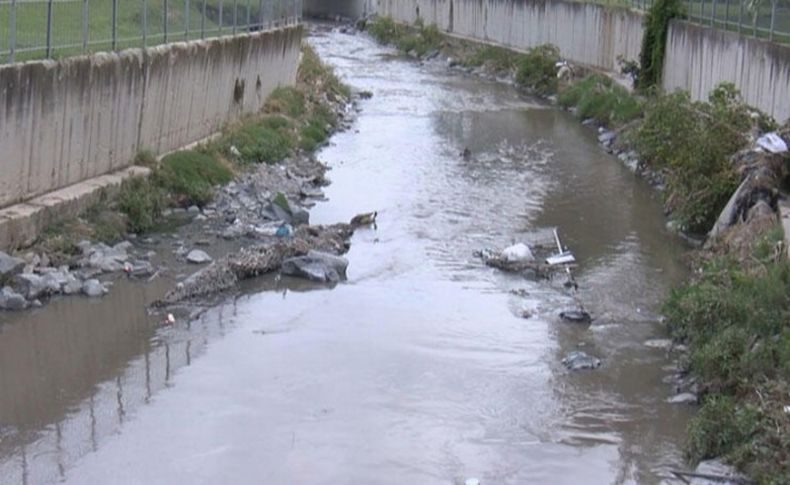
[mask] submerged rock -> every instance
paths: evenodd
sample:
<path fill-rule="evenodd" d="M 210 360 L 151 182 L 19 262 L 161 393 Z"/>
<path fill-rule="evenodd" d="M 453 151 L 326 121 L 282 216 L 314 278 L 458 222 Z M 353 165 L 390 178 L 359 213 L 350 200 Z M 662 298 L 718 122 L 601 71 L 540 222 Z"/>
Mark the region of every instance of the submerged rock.
<path fill-rule="evenodd" d="M 89 279 L 84 282 L 82 286 L 82 291 L 86 296 L 93 297 L 100 297 L 106 294 L 108 290 L 103 286 L 99 280 L 95 279 Z"/>
<path fill-rule="evenodd" d="M 595 369 L 601 366 L 601 360 L 595 357 L 589 355 L 581 351 L 572 351 L 562 360 L 563 365 L 570 370 L 574 371 L 578 370 Z"/>

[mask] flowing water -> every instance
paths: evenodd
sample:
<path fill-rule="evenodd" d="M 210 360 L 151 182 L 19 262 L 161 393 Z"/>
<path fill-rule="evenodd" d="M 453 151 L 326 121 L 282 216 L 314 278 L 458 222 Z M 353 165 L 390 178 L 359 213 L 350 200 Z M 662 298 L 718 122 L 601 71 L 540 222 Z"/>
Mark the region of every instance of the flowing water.
<path fill-rule="evenodd" d="M 337 135 L 319 156 L 331 166 L 328 200 L 312 209 L 313 222 L 332 223 L 372 209 L 379 212 L 377 228 L 358 230 L 352 245 L 348 281 L 332 289 L 291 287 L 267 278 L 195 320 L 161 330 L 144 309 L 170 282 L 148 285 L 120 282 L 104 300 L 62 299 L 33 312 L 0 319 L 0 482 L 4 484 L 76 483 L 454 484 L 475 476 L 484 484 L 569 483 L 667 483 L 670 469 L 682 466 L 681 446 L 690 409 L 664 402 L 672 390 L 661 381 L 670 362 L 661 350 L 646 348 L 644 340 L 661 336 L 657 307 L 670 286 L 683 278 L 680 243 L 666 232 L 658 195 L 598 146 L 595 133 L 567 114 L 518 96 L 510 87 L 448 72 L 441 63 L 420 64 L 396 59 L 364 37 L 324 32 L 310 40 L 351 86 L 371 91 L 352 130 Z M 578 298 L 596 319 L 590 326 L 559 321 L 558 313 L 576 304 L 560 281 L 528 280 L 483 266 L 473 253 L 482 247 L 503 247 L 515 241 L 550 244 L 555 226 L 578 259 Z M 603 359 L 600 369 L 571 373 L 559 361 L 577 348 Z M 468 146 L 472 157 L 458 156 Z"/>

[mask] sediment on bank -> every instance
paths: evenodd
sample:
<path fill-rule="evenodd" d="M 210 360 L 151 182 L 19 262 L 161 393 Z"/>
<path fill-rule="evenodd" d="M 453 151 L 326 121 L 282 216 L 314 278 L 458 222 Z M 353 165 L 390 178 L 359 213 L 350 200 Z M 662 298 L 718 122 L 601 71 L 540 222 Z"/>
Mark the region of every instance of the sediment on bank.
<path fill-rule="evenodd" d="M 154 278 L 159 272 L 151 262 L 153 254 L 138 247 L 138 241 L 150 248 L 151 234 L 161 233 L 183 224 L 198 224 L 206 236 L 199 245 L 212 246 L 211 235 L 219 241 L 238 241 L 237 246 L 248 244 L 270 245 L 299 233 L 300 227 L 309 224 L 309 207 L 324 196 L 320 188 L 327 184 L 326 167 L 313 156 L 314 151 L 324 144 L 332 133 L 348 127 L 353 116 L 353 96 L 310 47 L 304 45 L 295 87 L 279 87 L 269 97 L 260 113 L 226 127 L 218 137 L 187 150 L 179 150 L 158 159 L 147 153 L 139 153 L 135 163 L 150 168 L 151 176 L 133 178 L 123 183 L 117 196 L 105 195 L 80 216 L 49 227 L 34 245 L 11 255 L 0 253 L 1 308 L 17 310 L 40 305 L 42 300 L 54 295 L 83 293 L 89 296 L 101 296 L 107 292 L 114 274 L 140 278 Z M 196 264 L 206 264 L 212 259 L 201 249 L 177 248 L 177 259 Z M 296 254 L 318 248 L 324 234 L 336 233 L 319 227 L 314 238 L 301 237 Z M 343 252 L 345 245 L 333 245 L 335 253 Z"/>
<path fill-rule="evenodd" d="M 601 145 L 662 192 L 670 227 L 700 247 L 689 259 L 694 270 L 692 280 L 672 292 L 664 305 L 668 331 L 685 353 L 680 357 L 682 392 L 693 395 L 701 408 L 690 425 L 687 451 L 690 462 L 723 458 L 760 483 L 782 483 L 790 477 L 790 418 L 786 406 L 790 405 L 790 265 L 779 219 L 779 204 L 790 186 L 790 157 L 785 147 L 790 144 L 790 122 L 780 127 L 772 118 L 746 104 L 733 84 L 720 83 L 703 102 L 694 102 L 686 92 L 665 93 L 653 88 L 657 78 L 643 79 L 641 90 L 633 92 L 603 73 L 591 72 L 564 62 L 556 47 L 542 46 L 523 54 L 494 46 L 476 44 L 436 34 L 434 26 L 402 26 L 387 18 L 372 18 L 362 25 L 378 42 L 395 45 L 402 55 L 424 62 L 442 62 L 455 71 L 510 83 L 524 92 L 544 98 L 575 114 L 581 122 L 598 130 Z M 639 64 L 623 63 L 623 72 L 638 80 Z M 658 8 L 669 9 L 673 2 L 658 2 Z"/>

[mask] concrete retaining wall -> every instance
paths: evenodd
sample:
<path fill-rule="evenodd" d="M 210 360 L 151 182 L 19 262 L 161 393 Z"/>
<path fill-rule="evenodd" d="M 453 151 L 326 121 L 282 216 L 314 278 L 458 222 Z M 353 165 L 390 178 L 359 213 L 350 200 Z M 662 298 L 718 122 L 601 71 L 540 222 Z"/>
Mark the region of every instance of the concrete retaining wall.
<path fill-rule="evenodd" d="M 739 88 L 747 102 L 770 114 L 780 122 L 790 118 L 790 46 L 776 44 L 720 30 L 673 20 L 669 30 L 664 69 L 664 88 L 668 90 L 681 89 L 689 91 L 694 99 L 705 99 L 712 88 L 721 81 L 731 81 Z"/>
<path fill-rule="evenodd" d="M 490 42 L 517 49 L 525 49 L 550 42 L 559 47 L 563 57 L 577 63 L 605 70 L 614 70 L 618 69 L 617 58 L 620 54 L 628 60 L 638 60 L 643 31 L 641 14 L 622 9 L 607 8 L 589 3 L 567 2 L 559 0 L 544 1 L 524 0 L 377 0 L 377 13 L 384 16 L 390 16 L 401 22 L 413 23 L 419 14 L 426 24 L 435 23 L 444 31 L 464 37 Z"/>
<path fill-rule="evenodd" d="M 0 66 L 0 207 L 24 200 L 123 168 L 142 150 L 164 153 L 204 138 L 220 130 L 223 125 L 260 110 L 268 94 L 280 85 L 292 84 L 295 80 L 302 34 L 302 26 L 292 26 L 269 32 L 167 45 L 146 49 L 132 49 L 121 52 L 71 58 L 60 61 L 40 61 Z"/>

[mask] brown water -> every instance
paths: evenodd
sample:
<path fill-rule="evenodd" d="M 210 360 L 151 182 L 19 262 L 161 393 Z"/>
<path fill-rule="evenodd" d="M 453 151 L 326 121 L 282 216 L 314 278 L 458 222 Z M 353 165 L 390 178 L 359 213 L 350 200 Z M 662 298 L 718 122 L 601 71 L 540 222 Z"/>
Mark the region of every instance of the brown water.
<path fill-rule="evenodd" d="M 669 287 L 683 277 L 679 242 L 666 232 L 657 195 L 596 144 L 595 134 L 566 114 L 520 98 L 508 87 L 447 73 L 444 67 L 381 58 L 385 51 L 361 37 L 333 33 L 316 36 L 311 41 L 351 86 L 372 91 L 353 130 L 336 136 L 320 156 L 333 167 L 327 201 L 313 209 L 314 222 L 334 222 L 368 210 L 379 210 L 378 229 L 362 230 L 354 236 L 348 282 L 332 290 L 292 291 L 271 278 L 256 282 L 240 296 L 194 319 L 161 329 L 144 308 L 171 283 L 165 279 L 153 285 L 119 282 L 105 300 L 63 299 L 30 313 L 0 317 L 0 484 L 79 483 L 453 484 L 478 476 L 483 484 L 568 483 L 667 483 L 668 470 L 682 465 L 680 447 L 689 410 L 664 403 L 671 390 L 662 382 L 667 356 L 642 344 L 661 334 L 656 307 Z M 555 226 L 579 259 L 580 298 L 597 319 L 589 327 L 560 322 L 558 312 L 574 305 L 560 282 L 532 281 L 482 266 L 472 253 L 482 247 L 502 247 L 514 241 L 549 242 Z M 604 360 L 599 370 L 571 374 L 558 361 L 578 346 Z M 464 161 L 458 154 L 468 145 L 474 157 Z"/>

